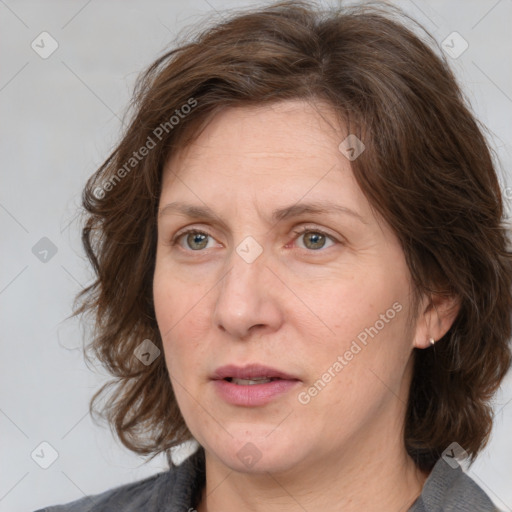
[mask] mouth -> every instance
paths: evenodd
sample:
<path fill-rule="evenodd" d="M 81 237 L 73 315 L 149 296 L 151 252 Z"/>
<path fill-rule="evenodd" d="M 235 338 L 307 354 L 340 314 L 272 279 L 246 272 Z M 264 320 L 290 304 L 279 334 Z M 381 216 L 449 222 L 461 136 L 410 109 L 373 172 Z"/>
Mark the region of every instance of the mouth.
<path fill-rule="evenodd" d="M 266 378 L 264 377 L 252 379 L 242 379 L 236 378 L 228 377 L 224 379 L 222 379 L 228 382 L 231 382 L 238 385 L 252 385 L 263 384 L 277 380 L 281 380 L 283 379 L 273 378 Z"/>
<path fill-rule="evenodd" d="M 221 367 L 217 369 L 211 378 L 219 397 L 232 405 L 251 407 L 264 405 L 282 396 L 298 385 L 301 379 L 276 369 L 260 365 L 253 364 L 242 367 L 231 365 Z"/>
<path fill-rule="evenodd" d="M 249 385 L 260 384 L 277 380 L 300 380 L 297 377 L 280 370 L 266 366 L 257 364 L 251 364 L 244 366 L 228 365 L 217 368 L 212 376 L 213 381 L 222 379 L 240 385 Z"/>

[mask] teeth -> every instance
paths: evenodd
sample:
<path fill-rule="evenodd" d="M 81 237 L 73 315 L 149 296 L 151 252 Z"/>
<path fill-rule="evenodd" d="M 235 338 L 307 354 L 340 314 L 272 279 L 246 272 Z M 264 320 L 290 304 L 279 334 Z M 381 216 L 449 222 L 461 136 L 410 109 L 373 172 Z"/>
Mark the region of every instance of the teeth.
<path fill-rule="evenodd" d="M 252 385 L 265 383 L 270 382 L 273 380 L 270 378 L 265 378 L 261 377 L 263 378 L 246 379 L 242 379 L 232 378 L 231 382 L 232 382 L 239 385 Z"/>

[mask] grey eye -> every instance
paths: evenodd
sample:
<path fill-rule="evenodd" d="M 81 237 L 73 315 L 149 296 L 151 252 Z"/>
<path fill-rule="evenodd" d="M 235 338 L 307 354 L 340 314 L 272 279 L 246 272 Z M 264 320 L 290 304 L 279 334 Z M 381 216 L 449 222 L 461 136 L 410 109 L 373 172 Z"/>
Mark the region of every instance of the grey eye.
<path fill-rule="evenodd" d="M 186 239 L 186 243 L 189 248 L 193 250 L 199 250 L 203 249 L 207 247 L 209 235 L 204 233 L 197 232 L 187 233 Z"/>
<path fill-rule="evenodd" d="M 326 241 L 326 237 L 322 234 L 313 232 L 309 232 L 304 235 L 304 240 L 305 246 L 309 249 L 318 249 L 324 246 Z"/>
<path fill-rule="evenodd" d="M 318 250 L 327 247 L 326 243 L 331 242 L 331 244 L 335 243 L 330 236 L 323 233 L 319 231 L 312 230 L 308 230 L 301 233 L 297 240 L 303 243 L 299 243 L 299 247 L 306 249 L 313 250 Z"/>

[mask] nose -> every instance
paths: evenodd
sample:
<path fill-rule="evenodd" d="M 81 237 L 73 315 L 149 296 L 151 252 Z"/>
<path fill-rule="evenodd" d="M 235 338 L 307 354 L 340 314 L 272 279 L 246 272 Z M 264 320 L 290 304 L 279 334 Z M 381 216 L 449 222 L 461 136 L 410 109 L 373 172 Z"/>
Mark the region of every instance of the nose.
<path fill-rule="evenodd" d="M 213 322 L 221 330 L 236 339 L 245 340 L 255 333 L 264 334 L 270 333 L 279 329 L 283 321 L 283 313 L 278 295 L 281 284 L 274 274 L 267 266 L 265 251 L 255 261 L 248 263 L 234 250 L 229 262 L 229 269 L 217 287 L 217 296 L 213 316 Z"/>

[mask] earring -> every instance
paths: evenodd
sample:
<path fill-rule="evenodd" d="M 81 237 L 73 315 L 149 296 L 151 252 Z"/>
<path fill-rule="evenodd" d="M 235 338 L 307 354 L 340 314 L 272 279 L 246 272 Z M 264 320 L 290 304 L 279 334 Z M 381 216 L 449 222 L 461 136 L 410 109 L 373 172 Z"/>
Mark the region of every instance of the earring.
<path fill-rule="evenodd" d="M 435 343 L 435 339 L 431 337 L 430 337 L 428 341 L 429 341 L 429 342 L 432 347 Z"/>

